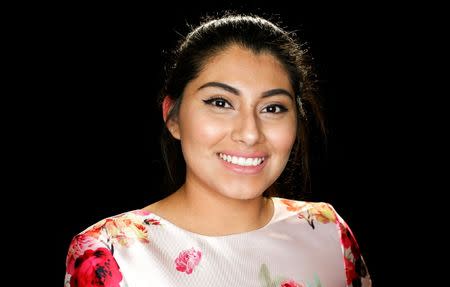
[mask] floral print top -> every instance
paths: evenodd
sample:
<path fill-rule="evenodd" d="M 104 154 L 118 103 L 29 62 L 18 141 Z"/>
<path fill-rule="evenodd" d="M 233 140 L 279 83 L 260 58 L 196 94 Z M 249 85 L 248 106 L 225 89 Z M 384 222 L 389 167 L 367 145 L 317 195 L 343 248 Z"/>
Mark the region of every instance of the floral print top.
<path fill-rule="evenodd" d="M 224 236 L 205 236 L 182 229 L 155 214 L 137 210 L 128 212 L 102 220 L 74 237 L 69 248 L 66 263 L 65 287 L 106 286 L 110 287 L 187 286 L 203 286 L 296 287 L 371 286 L 371 280 L 356 241 L 350 229 L 330 204 L 288 200 L 274 197 L 274 215 L 267 225 L 259 229 L 243 233 Z"/>

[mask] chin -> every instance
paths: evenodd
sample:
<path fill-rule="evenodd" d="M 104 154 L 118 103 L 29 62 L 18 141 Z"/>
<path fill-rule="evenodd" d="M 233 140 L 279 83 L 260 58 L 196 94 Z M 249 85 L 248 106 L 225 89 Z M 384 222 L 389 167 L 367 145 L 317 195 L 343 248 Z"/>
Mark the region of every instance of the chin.
<path fill-rule="evenodd" d="M 248 192 L 242 191 L 238 193 L 234 192 L 227 193 L 227 192 L 222 193 L 221 192 L 222 196 L 232 199 L 241 200 L 251 200 L 259 197 L 262 196 L 262 195 L 264 191 L 259 192 L 261 193 L 255 193 L 254 191 Z"/>

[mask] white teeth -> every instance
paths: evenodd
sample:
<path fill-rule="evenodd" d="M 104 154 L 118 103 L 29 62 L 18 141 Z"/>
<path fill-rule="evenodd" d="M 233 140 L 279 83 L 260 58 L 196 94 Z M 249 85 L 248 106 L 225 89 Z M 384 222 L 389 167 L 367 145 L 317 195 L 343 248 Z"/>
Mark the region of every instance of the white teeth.
<path fill-rule="evenodd" d="M 231 163 L 238 165 L 245 166 L 256 166 L 260 164 L 264 161 L 264 157 L 258 158 L 248 158 L 232 156 L 219 153 L 219 157 L 224 160 Z"/>

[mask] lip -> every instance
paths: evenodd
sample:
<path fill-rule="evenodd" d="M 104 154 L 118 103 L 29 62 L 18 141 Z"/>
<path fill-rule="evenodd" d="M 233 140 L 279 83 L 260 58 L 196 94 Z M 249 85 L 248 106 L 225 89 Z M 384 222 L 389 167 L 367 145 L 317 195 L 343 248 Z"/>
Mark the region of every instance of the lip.
<path fill-rule="evenodd" d="M 231 163 L 224 160 L 220 158 L 219 154 L 217 154 L 218 160 L 220 160 L 224 166 L 226 168 L 238 174 L 244 174 L 248 175 L 257 174 L 264 168 L 268 160 L 269 159 L 265 156 L 264 155 L 265 159 L 260 165 L 256 166 L 242 166 Z M 253 155 L 251 156 L 247 154 L 246 156 L 240 156 L 243 157 L 264 157 L 262 156 L 257 156 Z M 227 153 L 229 155 L 233 155 L 228 153 Z M 236 153 L 233 154 L 236 155 Z"/>

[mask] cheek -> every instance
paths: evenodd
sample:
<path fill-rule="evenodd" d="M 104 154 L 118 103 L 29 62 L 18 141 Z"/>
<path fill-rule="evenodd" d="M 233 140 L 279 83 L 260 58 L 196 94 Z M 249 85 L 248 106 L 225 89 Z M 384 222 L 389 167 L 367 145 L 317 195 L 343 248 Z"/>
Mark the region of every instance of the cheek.
<path fill-rule="evenodd" d="M 206 114 L 192 113 L 182 119 L 180 126 L 181 139 L 184 145 L 198 145 L 200 146 L 205 145 L 212 144 L 220 140 L 223 136 L 225 129 L 223 123 L 224 122 L 209 116 Z"/>
<path fill-rule="evenodd" d="M 291 124 L 282 125 L 269 131 L 266 135 L 267 139 L 276 150 L 280 153 L 284 153 L 289 154 L 295 141 L 296 135 L 296 125 L 291 123 Z"/>

